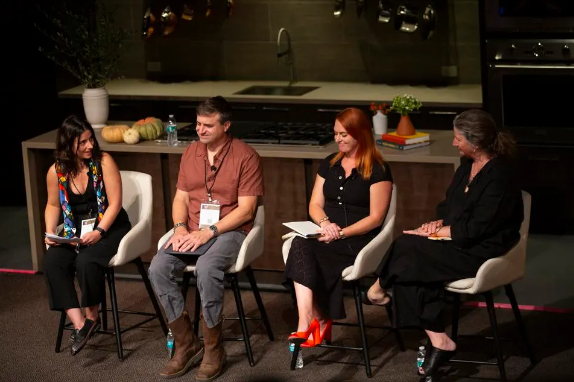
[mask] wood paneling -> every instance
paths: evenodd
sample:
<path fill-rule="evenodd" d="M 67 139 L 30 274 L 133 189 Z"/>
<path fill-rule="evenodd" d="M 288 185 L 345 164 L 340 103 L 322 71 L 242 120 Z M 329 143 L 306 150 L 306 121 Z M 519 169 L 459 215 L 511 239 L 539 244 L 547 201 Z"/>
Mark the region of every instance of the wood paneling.
<path fill-rule="evenodd" d="M 253 267 L 265 269 L 283 269 L 284 265 L 281 252 L 282 241 L 281 236 L 290 231 L 281 223 L 290 221 L 307 220 L 307 205 L 305 189 L 305 177 L 303 160 L 295 159 L 262 158 L 264 175 L 265 193 L 264 199 L 265 211 L 265 249 L 263 255 L 253 263 Z"/>
<path fill-rule="evenodd" d="M 394 232 L 396 237 L 400 235 L 403 230 L 415 228 L 434 217 L 435 211 L 437 204 L 445 198 L 446 192 L 454 173 L 453 166 L 449 164 L 437 164 L 392 162 L 390 165 L 394 181 L 397 187 L 397 215 L 396 224 Z"/>

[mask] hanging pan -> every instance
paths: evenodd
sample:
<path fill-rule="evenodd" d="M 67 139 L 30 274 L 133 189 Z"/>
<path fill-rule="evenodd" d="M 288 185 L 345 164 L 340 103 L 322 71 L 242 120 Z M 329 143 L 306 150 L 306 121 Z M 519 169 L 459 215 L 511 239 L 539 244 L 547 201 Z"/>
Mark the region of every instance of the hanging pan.
<path fill-rule="evenodd" d="M 436 27 L 437 18 L 436 17 L 436 12 L 434 8 L 430 3 L 425 8 L 422 16 L 421 31 L 422 37 L 424 41 L 430 39 L 434 32 Z"/>

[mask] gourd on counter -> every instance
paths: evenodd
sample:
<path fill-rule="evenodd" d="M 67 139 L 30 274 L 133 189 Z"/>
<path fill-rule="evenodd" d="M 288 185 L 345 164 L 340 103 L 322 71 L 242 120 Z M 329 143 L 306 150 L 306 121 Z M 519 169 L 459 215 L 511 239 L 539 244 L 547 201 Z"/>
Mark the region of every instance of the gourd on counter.
<path fill-rule="evenodd" d="M 124 142 L 124 132 L 130 129 L 130 127 L 126 125 L 110 125 L 103 127 L 101 134 L 103 139 L 107 142 L 112 143 L 117 143 Z"/>
<path fill-rule="evenodd" d="M 151 117 L 147 117 L 149 118 L 142 119 L 134 123 L 133 127 L 131 128 L 137 130 L 141 138 L 147 140 L 153 140 L 159 138 L 163 133 L 163 124 L 161 120 L 157 118 Z"/>
<path fill-rule="evenodd" d="M 128 144 L 134 144 L 138 143 L 140 139 L 140 135 L 138 131 L 136 129 L 130 128 L 123 133 L 123 141 Z"/>

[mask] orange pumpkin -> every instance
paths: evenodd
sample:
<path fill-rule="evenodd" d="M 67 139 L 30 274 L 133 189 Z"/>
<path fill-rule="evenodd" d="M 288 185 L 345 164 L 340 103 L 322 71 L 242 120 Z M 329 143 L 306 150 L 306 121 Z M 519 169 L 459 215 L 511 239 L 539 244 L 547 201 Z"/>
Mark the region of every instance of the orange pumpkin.
<path fill-rule="evenodd" d="M 101 134 L 103 139 L 107 142 L 112 143 L 117 143 L 124 142 L 123 135 L 125 131 L 129 129 L 129 126 L 125 125 L 108 125 L 110 126 L 105 126 L 102 130 Z"/>

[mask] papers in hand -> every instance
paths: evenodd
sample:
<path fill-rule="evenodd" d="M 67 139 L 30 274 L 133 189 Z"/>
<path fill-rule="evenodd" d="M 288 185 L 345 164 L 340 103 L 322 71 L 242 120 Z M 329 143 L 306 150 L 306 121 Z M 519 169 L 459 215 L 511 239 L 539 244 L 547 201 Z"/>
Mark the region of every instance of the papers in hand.
<path fill-rule="evenodd" d="M 322 234 L 317 232 L 317 230 L 322 229 L 318 225 L 312 222 L 308 221 L 299 221 L 297 222 L 288 222 L 283 224 L 294 231 L 299 236 L 306 238 L 319 238 Z"/>
<path fill-rule="evenodd" d="M 46 233 L 45 232 L 45 236 L 51 240 L 58 243 L 71 244 L 81 243 L 81 239 L 77 237 L 67 238 L 52 234 Z"/>

